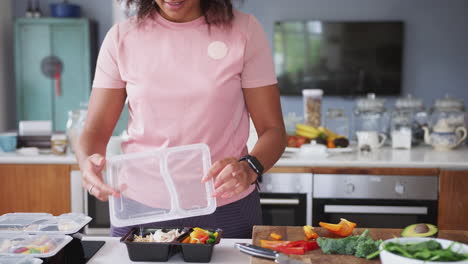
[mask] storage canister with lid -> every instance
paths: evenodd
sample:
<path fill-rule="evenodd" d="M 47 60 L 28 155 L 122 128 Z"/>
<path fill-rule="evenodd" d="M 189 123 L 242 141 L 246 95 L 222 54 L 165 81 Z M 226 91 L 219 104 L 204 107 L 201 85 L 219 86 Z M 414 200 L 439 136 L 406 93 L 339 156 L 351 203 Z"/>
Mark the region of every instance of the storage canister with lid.
<path fill-rule="evenodd" d="M 303 95 L 304 113 L 304 119 L 305 123 L 311 126 L 315 127 L 319 127 L 321 123 L 321 112 L 322 102 L 323 90 L 317 89 L 305 89 L 301 91 Z"/>
<path fill-rule="evenodd" d="M 376 98 L 375 94 L 367 94 L 367 97 L 358 99 L 355 107 L 353 113 L 353 125 L 354 137 L 356 132 L 361 131 L 374 131 L 379 133 L 383 133 L 387 134 L 388 130 L 389 118 L 387 111 L 385 107 L 385 99 Z"/>
<path fill-rule="evenodd" d="M 424 142 L 424 132 L 422 127 L 427 125 L 428 121 L 428 114 L 425 110 L 422 99 L 414 98 L 411 94 L 407 96 L 397 99 L 395 103 L 395 110 L 392 112 L 391 129 L 392 144 L 394 148 L 404 148 L 409 149 L 413 145 L 417 145 Z"/>

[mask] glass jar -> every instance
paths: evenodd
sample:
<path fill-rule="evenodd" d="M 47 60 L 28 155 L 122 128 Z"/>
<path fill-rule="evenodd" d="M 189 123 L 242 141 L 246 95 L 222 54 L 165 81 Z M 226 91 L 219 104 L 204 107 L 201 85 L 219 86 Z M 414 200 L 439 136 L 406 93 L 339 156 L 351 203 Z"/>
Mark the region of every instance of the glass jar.
<path fill-rule="evenodd" d="M 305 89 L 301 91 L 303 95 L 304 113 L 304 120 L 305 124 L 315 127 L 319 127 L 321 123 L 321 113 L 322 101 L 323 91 L 319 89 Z"/>
<path fill-rule="evenodd" d="M 387 134 L 388 132 L 389 118 L 386 110 L 384 106 L 385 102 L 385 99 L 376 98 L 375 94 L 367 94 L 369 95 L 365 98 L 358 99 L 355 107 L 353 113 L 353 132 L 354 139 L 356 139 L 355 134 L 359 131 L 370 131 Z"/>
<path fill-rule="evenodd" d="M 409 145 L 418 145 L 424 142 L 424 133 L 423 126 L 427 126 L 429 117 L 427 112 L 424 107 L 422 100 L 409 95 L 406 97 L 396 99 L 394 112 L 392 112 L 391 129 L 392 142 L 397 139 L 400 143 L 396 142 L 393 143 L 394 147 L 409 148 L 407 138 L 408 134 L 410 136 L 409 141 Z M 405 141 L 405 143 L 401 143 L 401 142 Z"/>
<path fill-rule="evenodd" d="M 437 125 L 438 122 L 446 122 L 451 128 L 455 129 L 458 127 L 465 127 L 465 110 L 464 101 L 461 99 L 454 98 L 447 95 L 446 94 L 445 98 L 437 99 L 431 110 L 430 119 L 430 124 L 431 128 Z"/>
<path fill-rule="evenodd" d="M 73 153 L 74 153 L 74 146 L 79 137 L 84 126 L 84 125 L 86 118 L 87 110 L 81 109 L 77 109 L 68 112 L 68 120 L 66 126 L 66 133 L 68 145 L 68 149 Z"/>
<path fill-rule="evenodd" d="M 325 127 L 335 133 L 347 137 L 345 138 L 349 138 L 350 134 L 349 123 L 349 119 L 347 115 L 345 113 L 344 109 L 338 108 L 328 108 L 327 111 L 325 118 Z"/>

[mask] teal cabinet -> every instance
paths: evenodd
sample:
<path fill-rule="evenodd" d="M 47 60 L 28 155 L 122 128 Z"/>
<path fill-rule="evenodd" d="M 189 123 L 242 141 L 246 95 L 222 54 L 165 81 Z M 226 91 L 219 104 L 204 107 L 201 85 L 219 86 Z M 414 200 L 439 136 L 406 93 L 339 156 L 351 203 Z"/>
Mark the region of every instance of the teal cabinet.
<path fill-rule="evenodd" d="M 91 88 L 91 63 L 90 22 L 85 19 L 65 19 L 45 18 L 43 19 L 18 19 L 15 24 L 15 56 L 17 111 L 17 120 L 52 120 L 54 131 L 65 131 L 68 116 L 68 111 L 80 108 L 80 103 L 88 101 Z M 60 63 L 46 63 L 49 58 L 54 58 Z M 56 91 L 57 83 L 55 79 L 59 79 L 60 93 Z M 61 70 L 53 70 L 58 68 L 57 64 L 61 64 Z M 54 74 L 60 71 L 60 79 Z"/>

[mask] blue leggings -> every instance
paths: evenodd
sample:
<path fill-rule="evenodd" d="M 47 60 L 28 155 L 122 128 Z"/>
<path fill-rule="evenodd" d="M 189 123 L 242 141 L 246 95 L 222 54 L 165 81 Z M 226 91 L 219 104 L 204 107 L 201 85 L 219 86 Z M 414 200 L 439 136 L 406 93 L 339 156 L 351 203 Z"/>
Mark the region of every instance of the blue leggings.
<path fill-rule="evenodd" d="M 259 195 L 258 191 L 255 190 L 246 197 L 240 200 L 217 208 L 213 214 L 180 219 L 151 223 L 137 226 L 119 227 L 111 226 L 111 235 L 117 237 L 122 237 L 134 227 L 144 226 L 145 227 L 202 227 L 219 228 L 223 229 L 223 238 L 251 238 L 253 225 L 262 225 L 262 218 Z"/>

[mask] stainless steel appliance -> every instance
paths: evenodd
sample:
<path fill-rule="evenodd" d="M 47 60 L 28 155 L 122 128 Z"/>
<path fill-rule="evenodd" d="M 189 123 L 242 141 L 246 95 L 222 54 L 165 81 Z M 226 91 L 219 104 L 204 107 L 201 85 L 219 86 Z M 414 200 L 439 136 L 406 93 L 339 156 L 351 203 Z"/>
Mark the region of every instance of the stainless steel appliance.
<path fill-rule="evenodd" d="M 312 215 L 312 173 L 272 173 L 270 174 L 265 174 L 260 185 L 261 189 L 260 194 L 260 201 L 262 209 L 263 221 L 263 225 L 288 226 L 298 226 L 307 224 L 311 225 Z"/>
<path fill-rule="evenodd" d="M 380 175 L 342 175 L 318 174 L 313 177 L 314 181 L 313 196 L 313 225 L 318 226 L 319 221 L 337 223 L 342 218 L 358 223 L 359 227 L 378 228 L 401 228 L 414 223 L 426 223 L 437 224 L 438 176 L 402 176 Z"/>

